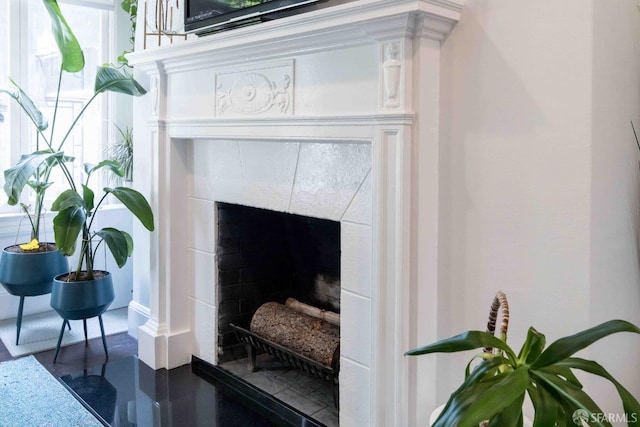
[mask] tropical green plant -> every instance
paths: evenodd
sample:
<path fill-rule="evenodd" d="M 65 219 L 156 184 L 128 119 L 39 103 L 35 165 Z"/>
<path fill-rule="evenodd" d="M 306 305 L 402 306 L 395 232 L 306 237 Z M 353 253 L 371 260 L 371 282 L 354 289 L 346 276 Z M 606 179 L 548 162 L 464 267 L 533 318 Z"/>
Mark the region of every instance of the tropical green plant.
<path fill-rule="evenodd" d="M 93 173 L 103 168 L 121 177 L 125 174 L 119 162 L 111 160 L 105 160 L 96 165 L 85 164 L 86 181 L 81 186 L 81 191 L 74 185 L 69 189 L 61 193 L 52 205 L 52 210 L 58 212 L 53 221 L 55 241 L 59 251 L 65 255 L 71 255 L 75 253 L 78 238 L 81 234 L 81 245 L 77 267 L 68 277 L 69 281 L 94 280 L 94 263 L 98 247 L 104 242 L 112 254 L 118 266 L 122 267 L 131 255 L 133 250 L 133 240 L 127 232 L 111 227 L 105 227 L 98 231 L 93 231 L 92 226 L 101 205 L 106 199 L 109 194 L 114 196 L 137 217 L 146 229 L 153 232 L 154 226 L 153 212 L 144 196 L 135 190 L 127 187 L 104 188 L 104 193 L 96 205 L 94 204 L 95 193 L 89 186 L 89 181 Z"/>
<path fill-rule="evenodd" d="M 26 185 L 35 191 L 35 202 L 32 209 L 22 204 L 22 208 L 28 215 L 32 225 L 32 239 L 39 239 L 40 222 L 45 194 L 50 185 L 51 171 L 59 166 L 63 175 L 71 187 L 75 188 L 72 176 L 65 163 L 74 159 L 64 154 L 63 148 L 73 129 L 87 109 L 99 94 L 109 91 L 139 96 L 147 92 L 132 77 L 107 66 L 99 67 L 96 74 L 93 96 L 88 100 L 67 129 L 61 133 L 55 132 L 57 112 L 60 95 L 63 73 L 78 73 L 84 69 L 85 63 L 83 51 L 62 13 L 56 0 L 42 0 L 51 20 L 53 36 L 61 56 L 60 70 L 51 123 L 51 125 L 29 96 L 12 79 L 10 88 L 0 90 L 14 99 L 34 125 L 36 136 L 36 151 L 22 156 L 16 165 L 4 172 L 5 183 L 4 188 L 10 205 L 16 205 Z M 53 141 L 55 135 L 64 135 L 58 140 Z"/>
<path fill-rule="evenodd" d="M 115 124 L 115 126 L 119 134 L 119 138 L 114 142 L 106 147 L 105 151 L 105 155 L 108 159 L 118 161 L 121 165 L 124 172 L 123 178 L 118 177 L 115 173 L 110 176 L 113 177 L 112 182 L 117 183 L 123 179 L 128 182 L 132 181 L 133 171 L 133 130 L 127 126 L 124 130 Z"/>
<path fill-rule="evenodd" d="M 546 347 L 546 337 L 534 328 L 530 327 L 522 348 L 517 354 L 506 342 L 506 327 L 508 323 L 508 308 L 505 295 L 499 292 L 493 302 L 487 331 L 470 331 L 405 352 L 410 356 L 438 353 L 450 353 L 485 348 L 482 353 L 472 358 L 465 369 L 465 380 L 452 394 L 433 426 L 437 427 L 466 426 L 478 426 L 481 422 L 492 426 L 509 427 L 523 425 L 523 403 L 527 393 L 535 411 L 533 427 L 574 426 L 576 414 L 587 418 L 589 425 L 611 426 L 600 408 L 584 390 L 582 385 L 572 370 L 580 370 L 609 380 L 615 387 L 620 397 L 629 426 L 640 426 L 640 403 L 622 385 L 597 362 L 572 356 L 605 336 L 620 332 L 640 333 L 640 329 L 631 323 L 621 320 L 612 320 L 567 337 L 558 339 Z M 494 335 L 497 312 L 501 305 L 503 309 L 503 319 L 500 339 Z M 472 363 L 478 360 L 478 364 L 472 369 Z"/>

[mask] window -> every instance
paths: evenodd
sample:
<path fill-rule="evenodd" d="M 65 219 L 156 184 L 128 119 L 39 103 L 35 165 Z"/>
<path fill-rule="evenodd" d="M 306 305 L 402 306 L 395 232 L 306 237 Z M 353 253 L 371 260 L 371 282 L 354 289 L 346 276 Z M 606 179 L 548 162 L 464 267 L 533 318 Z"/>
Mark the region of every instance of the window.
<path fill-rule="evenodd" d="M 7 86 L 9 76 L 15 80 L 36 104 L 51 124 L 59 76 L 60 60 L 57 47 L 52 36 L 49 16 L 41 0 L 2 0 L 0 4 L 0 51 L 10 53 L 0 55 L 0 85 Z M 54 138 L 58 142 L 71 124 L 73 119 L 93 93 L 96 66 L 112 61 L 115 56 L 113 42 L 114 0 L 58 0 L 61 10 L 83 49 L 85 60 L 85 70 L 75 74 L 63 73 Z M 65 154 L 76 157 L 73 174 L 78 181 L 82 182 L 82 165 L 86 162 L 96 163 L 101 160 L 105 142 L 112 131 L 109 127 L 109 95 L 101 95 L 89 107 L 65 144 Z M 44 148 L 38 145 L 32 123 L 23 113 L 18 105 L 7 96 L 0 96 L 0 167 L 4 170 L 16 163 L 21 154 Z M 65 188 L 61 177 L 52 176 L 51 180 L 61 187 L 48 190 L 47 195 L 52 198 Z M 5 192 L 1 192 L 0 213 L 18 212 L 18 207 L 7 206 Z M 30 195 L 25 191 L 23 201 L 28 204 Z M 4 185 L 4 177 L 0 175 L 0 184 Z M 50 136 L 51 126 L 44 133 Z"/>
<path fill-rule="evenodd" d="M 0 56 L 0 85 L 7 81 L 9 62 L 9 29 L 6 21 L 10 19 L 8 2 L 0 2 L 0 52 L 4 52 Z M 0 169 L 3 171 L 11 165 L 13 158 L 9 155 L 10 151 L 8 113 L 8 100 L 5 96 L 0 96 L 0 154 Z M 6 198 L 2 197 L 0 200 L 0 213 L 6 204 Z M 0 173 L 0 184 L 4 185 L 4 177 Z"/>

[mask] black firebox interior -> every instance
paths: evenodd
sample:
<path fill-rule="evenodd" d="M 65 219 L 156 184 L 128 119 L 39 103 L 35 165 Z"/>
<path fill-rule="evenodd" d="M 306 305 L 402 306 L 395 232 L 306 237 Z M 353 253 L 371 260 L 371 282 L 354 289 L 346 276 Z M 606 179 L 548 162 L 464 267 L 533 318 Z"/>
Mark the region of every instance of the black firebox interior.
<path fill-rule="evenodd" d="M 289 297 L 320 308 L 339 312 L 340 278 L 340 222 L 326 220 L 225 203 L 217 202 L 217 215 L 218 315 L 218 354 L 220 363 L 247 356 L 228 324 L 232 323 L 248 329 L 253 314 L 260 305 L 269 301 L 284 303 Z"/>

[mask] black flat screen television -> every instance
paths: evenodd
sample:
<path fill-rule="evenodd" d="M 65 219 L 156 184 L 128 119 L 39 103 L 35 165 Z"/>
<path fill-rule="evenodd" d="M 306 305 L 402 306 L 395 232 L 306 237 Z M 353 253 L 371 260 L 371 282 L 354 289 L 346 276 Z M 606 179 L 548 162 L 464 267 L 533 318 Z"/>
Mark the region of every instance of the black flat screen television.
<path fill-rule="evenodd" d="M 250 24 L 273 18 L 275 13 L 313 3 L 317 3 L 325 0 L 185 0 L 184 15 L 185 31 L 202 35 L 239 26 Z"/>

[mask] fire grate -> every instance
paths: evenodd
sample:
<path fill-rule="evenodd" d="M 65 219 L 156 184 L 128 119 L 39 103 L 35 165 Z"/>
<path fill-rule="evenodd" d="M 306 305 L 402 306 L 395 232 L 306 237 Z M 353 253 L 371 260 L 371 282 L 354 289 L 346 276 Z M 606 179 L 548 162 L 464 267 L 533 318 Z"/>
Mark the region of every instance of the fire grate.
<path fill-rule="evenodd" d="M 338 381 L 339 371 L 339 357 L 336 361 L 336 366 L 332 367 L 328 367 L 278 344 L 233 324 L 229 324 L 236 334 L 239 341 L 245 344 L 248 355 L 248 369 L 253 372 L 257 369 L 256 364 L 256 356 L 257 352 L 266 352 L 281 361 L 321 379 L 332 383 L 334 406 L 339 409 L 339 385 Z"/>

